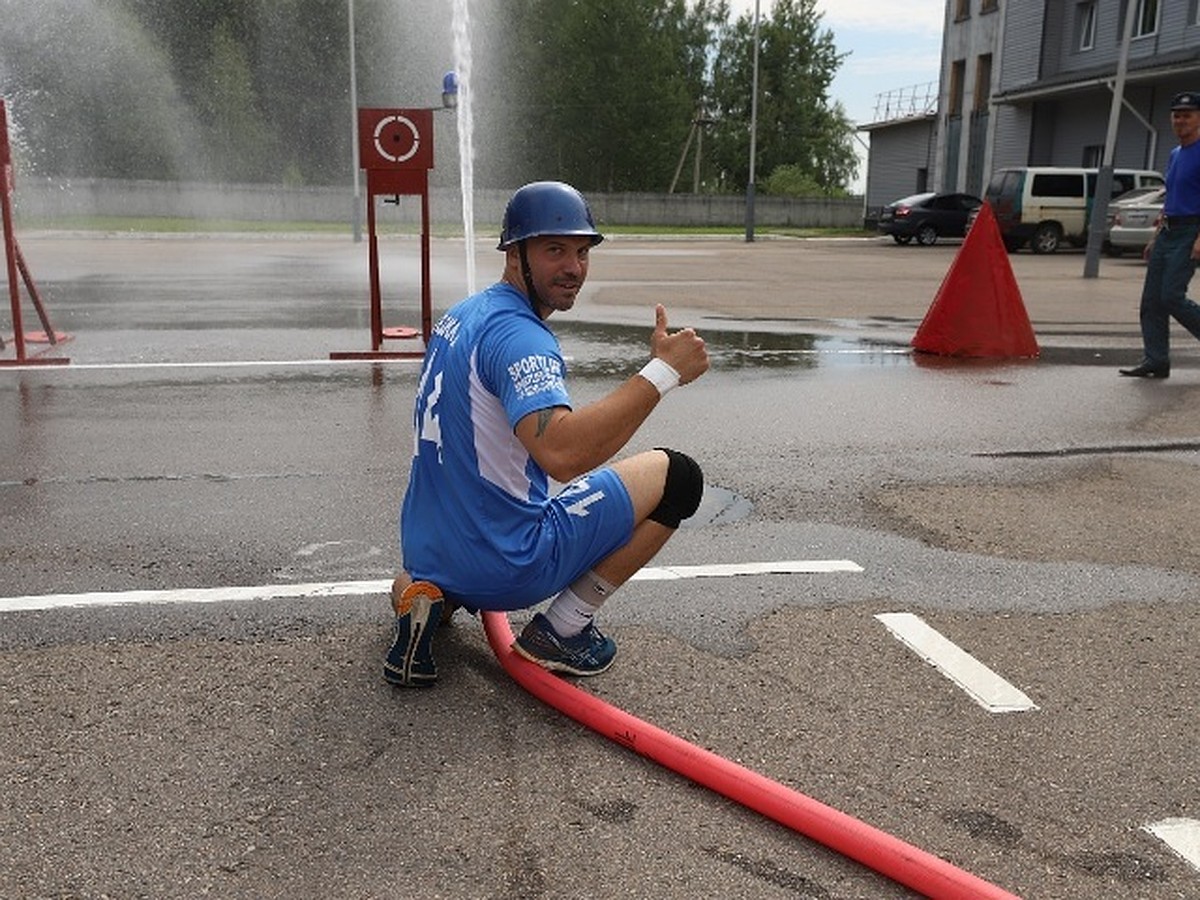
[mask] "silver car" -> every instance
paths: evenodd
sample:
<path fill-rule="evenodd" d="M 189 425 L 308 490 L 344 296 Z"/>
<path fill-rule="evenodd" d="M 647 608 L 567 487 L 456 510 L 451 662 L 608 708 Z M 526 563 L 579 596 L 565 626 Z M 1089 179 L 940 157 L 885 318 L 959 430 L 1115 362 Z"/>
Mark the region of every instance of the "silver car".
<path fill-rule="evenodd" d="M 1140 254 L 1153 235 L 1164 204 L 1165 188 L 1135 189 L 1114 199 L 1109 205 L 1104 250 L 1109 256 L 1116 257 L 1128 252 Z"/>

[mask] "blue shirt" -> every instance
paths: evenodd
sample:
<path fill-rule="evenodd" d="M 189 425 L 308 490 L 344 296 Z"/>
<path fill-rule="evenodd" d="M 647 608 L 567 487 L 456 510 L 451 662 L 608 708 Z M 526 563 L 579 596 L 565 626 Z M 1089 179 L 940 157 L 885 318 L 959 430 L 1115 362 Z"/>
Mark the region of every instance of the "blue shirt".
<path fill-rule="evenodd" d="M 447 311 L 434 328 L 420 376 L 414 410 L 414 442 L 410 478 L 401 511 L 401 539 L 405 568 L 413 577 L 434 581 L 449 593 L 478 591 L 481 585 L 512 579 L 536 560 L 539 526 L 548 497 L 548 478 L 514 434 L 515 425 L 529 413 L 556 406 L 571 407 L 565 384 L 566 368 L 557 338 L 533 311 L 526 296 L 502 281 L 468 298 Z"/>
<path fill-rule="evenodd" d="M 1165 175 L 1166 187 L 1166 198 L 1163 211 L 1164 215 L 1173 216 L 1187 216 L 1200 215 L 1200 141 L 1196 141 L 1186 146 L 1177 146 L 1171 151 Z"/>

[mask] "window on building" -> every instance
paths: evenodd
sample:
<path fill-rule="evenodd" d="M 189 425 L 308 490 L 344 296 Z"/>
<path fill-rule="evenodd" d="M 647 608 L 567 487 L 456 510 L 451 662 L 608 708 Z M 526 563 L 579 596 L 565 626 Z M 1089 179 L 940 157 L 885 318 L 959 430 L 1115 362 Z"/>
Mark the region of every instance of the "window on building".
<path fill-rule="evenodd" d="M 1133 37 L 1141 37 L 1157 33 L 1159 8 L 1158 0 L 1137 0 L 1135 7 L 1135 18 L 1133 30 Z"/>
<path fill-rule="evenodd" d="M 1076 29 L 1078 37 L 1077 47 L 1081 52 L 1093 49 L 1095 40 L 1096 20 L 1096 5 L 1095 0 L 1081 3 L 1076 7 Z"/>
<path fill-rule="evenodd" d="M 999 0 L 981 0 L 980 11 L 981 14 L 985 13 L 994 12 L 999 9 Z"/>
<path fill-rule="evenodd" d="M 992 54 L 981 54 L 977 59 L 975 85 L 972 110 L 976 112 L 986 111 L 989 105 L 992 74 Z"/>
<path fill-rule="evenodd" d="M 966 60 L 956 60 L 951 65 L 948 111 L 949 117 L 962 117 L 963 103 L 965 68 Z"/>
<path fill-rule="evenodd" d="M 956 0 L 955 21 L 961 21 L 970 18 L 970 0 Z"/>

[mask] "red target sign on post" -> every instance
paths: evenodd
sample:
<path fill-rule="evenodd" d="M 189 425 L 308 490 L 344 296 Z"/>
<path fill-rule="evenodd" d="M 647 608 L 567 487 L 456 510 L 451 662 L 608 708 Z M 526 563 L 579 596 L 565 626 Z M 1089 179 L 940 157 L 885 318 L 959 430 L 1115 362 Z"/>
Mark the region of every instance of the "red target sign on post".
<path fill-rule="evenodd" d="M 367 172 L 367 211 L 371 300 L 371 350 L 364 352 L 346 352 L 330 353 L 333 359 L 394 358 L 422 356 L 424 352 L 385 352 L 382 348 L 384 339 L 416 337 L 417 331 L 411 328 L 384 328 L 379 271 L 379 255 L 375 216 L 377 196 L 392 197 L 397 204 L 401 195 L 415 195 L 421 197 L 421 321 L 420 334 L 427 346 L 431 335 L 432 323 L 430 273 L 430 208 L 427 172 L 433 168 L 433 109 L 359 108 L 357 121 L 359 167 Z"/>
<path fill-rule="evenodd" d="M 433 168 L 433 126 L 432 109 L 389 109 L 359 108 L 359 155 L 360 167 L 367 170 L 415 170 L 426 171 Z"/>

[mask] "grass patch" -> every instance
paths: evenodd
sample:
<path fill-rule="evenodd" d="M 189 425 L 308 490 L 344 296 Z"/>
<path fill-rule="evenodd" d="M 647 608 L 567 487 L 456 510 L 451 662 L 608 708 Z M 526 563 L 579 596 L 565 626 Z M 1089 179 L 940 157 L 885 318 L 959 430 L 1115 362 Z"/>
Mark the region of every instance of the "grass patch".
<path fill-rule="evenodd" d="M 607 234 L 647 235 L 652 236 L 720 236 L 745 237 L 745 225 L 717 226 L 672 226 L 618 225 L 600 224 L 600 230 Z M 835 228 L 768 226 L 757 225 L 755 229 L 755 236 L 779 236 L 799 238 L 810 237 L 859 236 L 868 236 L 874 233 L 857 227 Z"/>
<path fill-rule="evenodd" d="M 241 220 L 164 217 L 78 216 L 49 219 L 18 217 L 17 224 L 23 229 L 142 234 L 232 233 L 251 234 L 350 234 L 352 226 L 349 222 L 247 221 Z M 685 227 L 681 226 L 619 225 L 604 224 L 599 227 L 604 233 L 617 235 L 689 237 L 720 236 L 739 237 L 745 234 L 745 225 Z M 849 236 L 870 236 L 875 233 L 858 228 L 814 228 L 755 226 L 755 237 L 781 236 L 795 238 Z M 377 234 L 384 236 L 420 236 L 419 226 L 377 221 Z M 434 223 L 432 238 L 463 238 L 462 224 Z M 498 232 L 498 225 L 481 226 L 476 224 L 476 236 L 483 239 Z M 366 234 L 365 220 L 360 226 Z"/>

